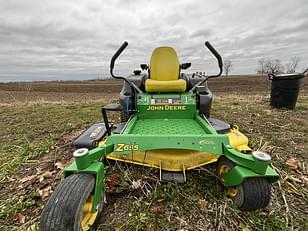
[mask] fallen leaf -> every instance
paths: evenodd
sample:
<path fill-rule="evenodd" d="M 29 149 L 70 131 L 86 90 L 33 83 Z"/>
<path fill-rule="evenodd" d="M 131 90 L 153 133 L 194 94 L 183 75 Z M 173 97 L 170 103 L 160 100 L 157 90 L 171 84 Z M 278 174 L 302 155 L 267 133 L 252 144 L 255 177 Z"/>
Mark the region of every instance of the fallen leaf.
<path fill-rule="evenodd" d="M 206 207 L 207 203 L 208 203 L 207 200 L 203 199 L 200 199 L 198 203 L 199 203 L 200 208 L 202 208 Z"/>
<path fill-rule="evenodd" d="M 121 228 L 119 227 L 115 227 L 114 231 L 121 231 Z"/>
<path fill-rule="evenodd" d="M 164 204 L 163 203 L 159 203 L 151 207 L 151 211 L 154 213 L 161 213 L 162 212 L 164 208 Z"/>
<path fill-rule="evenodd" d="M 117 183 L 116 184 L 117 180 L 116 175 L 112 175 L 110 180 L 107 185 L 108 185 L 108 187 L 110 191 L 114 191 L 115 187 Z"/>
<path fill-rule="evenodd" d="M 56 169 L 61 170 L 65 169 L 64 168 L 64 165 L 60 162 L 56 162 L 55 165 Z"/>
<path fill-rule="evenodd" d="M 39 196 L 40 194 L 41 199 L 43 199 L 49 196 L 51 192 L 51 188 L 52 190 L 51 186 L 47 186 L 43 188 L 39 190 L 38 189 Z"/>
<path fill-rule="evenodd" d="M 18 213 L 17 212 L 16 217 L 18 220 L 20 224 L 24 224 L 25 222 L 25 217 L 22 213 Z"/>
<path fill-rule="evenodd" d="M 21 183 L 26 183 L 24 182 L 30 181 L 35 178 L 36 178 L 36 175 L 29 175 L 31 176 L 27 176 L 21 179 L 20 180 Z"/>
<path fill-rule="evenodd" d="M 297 169 L 298 165 L 298 160 L 295 158 L 291 158 L 287 160 L 286 163 L 291 169 Z"/>
<path fill-rule="evenodd" d="M 141 179 L 140 179 L 136 181 L 133 181 L 132 183 L 132 187 L 133 189 L 137 189 L 141 187 Z"/>

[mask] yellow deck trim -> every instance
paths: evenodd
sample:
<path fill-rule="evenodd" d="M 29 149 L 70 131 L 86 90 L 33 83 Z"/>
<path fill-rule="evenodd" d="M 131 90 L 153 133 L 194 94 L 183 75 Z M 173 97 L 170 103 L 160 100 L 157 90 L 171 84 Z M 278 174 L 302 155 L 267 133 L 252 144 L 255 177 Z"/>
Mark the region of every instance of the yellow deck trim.
<path fill-rule="evenodd" d="M 201 152 L 189 150 L 165 149 L 159 150 L 151 150 L 144 152 L 140 152 L 127 155 L 111 153 L 106 156 L 107 159 L 125 162 L 142 166 L 150 167 L 175 172 L 189 170 L 209 164 L 217 161 L 220 155 L 213 154 L 205 152 Z M 228 133 L 229 141 L 231 146 L 238 151 L 243 152 L 248 152 L 252 150 L 248 146 L 248 138 L 236 129 L 232 129 L 230 133 Z M 98 146 L 103 145 L 106 141 L 101 141 Z M 185 169 L 182 167 L 185 166 Z"/>
<path fill-rule="evenodd" d="M 169 171 L 183 171 L 183 167 L 184 165 L 186 170 L 187 170 L 202 166 L 217 161 L 219 155 L 211 154 L 204 152 L 200 152 L 188 150 L 164 149 L 160 150 L 153 150 L 126 155 L 116 154 L 113 153 L 108 155 L 107 158 L 120 161 L 123 161 L 127 163 L 131 163 L 161 169 Z"/>

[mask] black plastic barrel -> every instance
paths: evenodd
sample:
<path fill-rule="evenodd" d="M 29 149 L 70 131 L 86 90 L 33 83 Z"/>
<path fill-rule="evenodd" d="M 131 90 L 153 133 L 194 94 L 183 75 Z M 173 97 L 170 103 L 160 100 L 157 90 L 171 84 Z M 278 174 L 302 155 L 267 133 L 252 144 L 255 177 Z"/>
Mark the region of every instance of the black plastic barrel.
<path fill-rule="evenodd" d="M 295 108 L 298 96 L 302 78 L 304 78 L 304 74 L 302 73 L 293 73 L 291 74 L 282 74 L 276 75 L 272 74 L 268 74 L 269 78 L 272 82 L 271 83 L 271 90 L 270 105 L 275 108 L 282 108 L 293 109 Z"/>

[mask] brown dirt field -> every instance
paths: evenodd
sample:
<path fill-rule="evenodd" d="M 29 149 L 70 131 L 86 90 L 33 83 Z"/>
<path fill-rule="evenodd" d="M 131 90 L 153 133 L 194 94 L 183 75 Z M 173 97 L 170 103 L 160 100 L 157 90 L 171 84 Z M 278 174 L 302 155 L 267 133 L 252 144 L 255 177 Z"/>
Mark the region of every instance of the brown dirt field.
<path fill-rule="evenodd" d="M 67 81 L 45 82 L 19 83 L 0 83 L 0 104 L 12 104 L 40 102 L 44 103 L 48 102 L 57 103 L 76 103 L 80 102 L 82 103 L 92 101 L 103 101 L 107 98 L 114 97 L 116 98 L 122 87 L 122 81 L 114 80 L 104 80 L 102 81 L 97 80 L 93 81 Z M 270 92 L 270 82 L 266 76 L 229 76 L 227 77 L 222 77 L 215 79 L 210 79 L 208 84 L 214 95 L 229 94 L 269 94 Z M 308 81 L 306 77 L 302 83 L 301 90 L 301 94 L 305 94 L 308 90 Z"/>
<path fill-rule="evenodd" d="M 122 86 L 122 81 L 105 80 L 107 81 L 78 81 L 74 82 L 70 81 L 56 82 L 43 82 L 21 83 L 0 83 L 0 104 L 9 104 L 38 103 L 83 103 L 91 101 L 104 101 L 108 98 L 115 96 L 115 94 L 119 92 Z"/>

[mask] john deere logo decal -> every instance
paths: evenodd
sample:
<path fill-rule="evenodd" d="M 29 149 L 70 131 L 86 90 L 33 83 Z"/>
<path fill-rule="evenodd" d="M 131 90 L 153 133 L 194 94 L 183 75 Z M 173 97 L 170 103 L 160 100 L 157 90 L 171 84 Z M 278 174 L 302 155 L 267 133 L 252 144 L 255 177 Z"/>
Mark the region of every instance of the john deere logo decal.
<path fill-rule="evenodd" d="M 176 110 L 174 111 L 181 110 L 186 110 L 186 106 L 180 105 L 150 105 L 152 106 L 148 106 L 147 111 L 162 110 L 173 110 L 171 111 Z"/>

